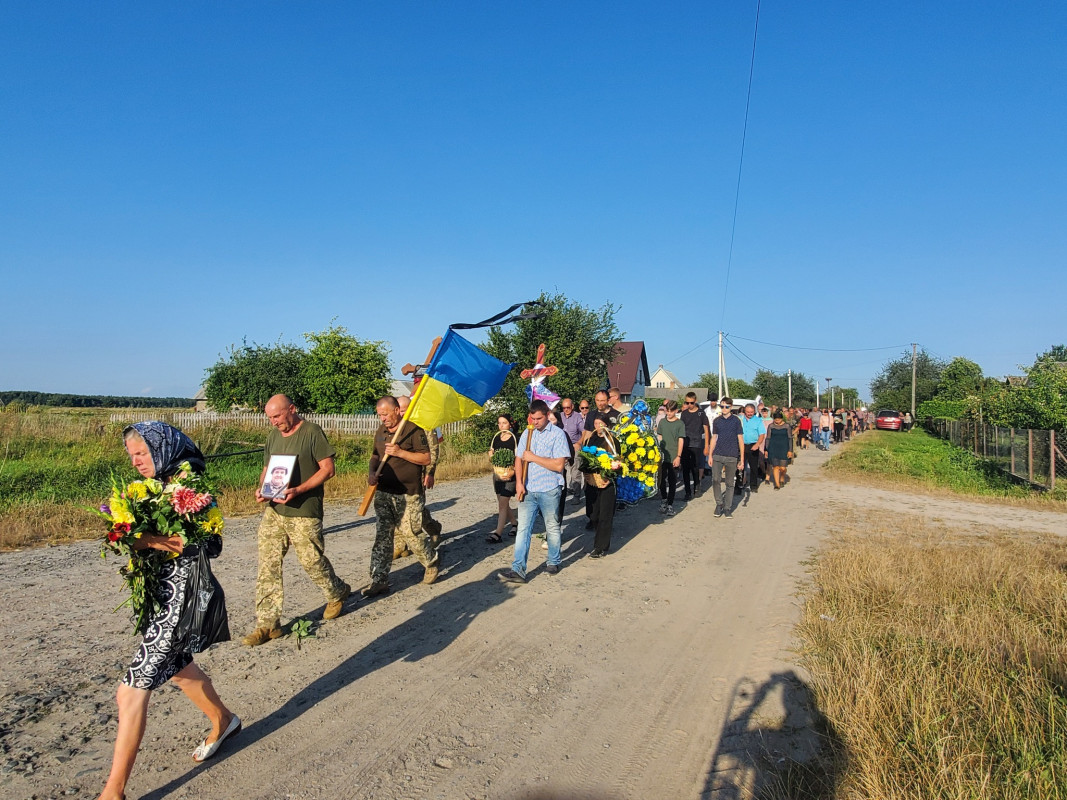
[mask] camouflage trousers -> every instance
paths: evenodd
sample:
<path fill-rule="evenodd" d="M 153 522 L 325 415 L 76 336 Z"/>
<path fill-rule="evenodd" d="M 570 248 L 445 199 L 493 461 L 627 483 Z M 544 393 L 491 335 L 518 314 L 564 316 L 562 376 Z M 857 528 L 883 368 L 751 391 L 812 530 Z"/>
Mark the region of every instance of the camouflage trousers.
<path fill-rule="evenodd" d="M 379 491 L 374 495 L 374 507 L 377 520 L 376 534 L 370 561 L 370 575 L 372 582 L 381 583 L 387 582 L 394 550 L 394 531 L 398 543 L 404 544 L 416 557 L 425 568 L 436 564 L 438 559 L 436 549 L 430 537 L 423 528 L 424 503 L 421 495 L 402 495 Z"/>
<path fill-rule="evenodd" d="M 255 603 L 257 627 L 274 627 L 279 624 L 283 605 L 283 560 L 291 544 L 299 560 L 308 575 L 323 591 L 328 603 L 340 600 L 350 587 L 337 577 L 330 562 L 324 554 L 324 543 L 321 520 L 316 518 L 303 518 L 283 517 L 269 507 L 264 513 L 258 532 L 258 568 Z"/>
<path fill-rule="evenodd" d="M 438 543 L 442 532 L 443 525 L 432 517 L 429 510 L 426 506 L 426 498 L 425 489 L 419 494 L 422 505 L 422 531 L 429 535 L 435 547 Z M 393 544 L 395 553 L 406 551 L 414 551 L 408 545 L 408 540 L 401 532 L 399 524 L 394 532 Z"/>

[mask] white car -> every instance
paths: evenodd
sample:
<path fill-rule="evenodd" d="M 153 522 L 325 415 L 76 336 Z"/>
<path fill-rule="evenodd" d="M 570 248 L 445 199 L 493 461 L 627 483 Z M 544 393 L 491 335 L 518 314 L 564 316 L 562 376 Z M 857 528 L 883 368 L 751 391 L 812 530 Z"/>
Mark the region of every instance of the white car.
<path fill-rule="evenodd" d="M 739 415 L 743 414 L 743 410 L 745 406 L 751 403 L 758 409 L 761 398 L 759 396 L 754 400 L 739 398 L 731 398 L 732 402 L 732 412 Z M 709 420 L 709 422 L 721 414 L 718 402 L 705 401 L 698 404 Z"/>

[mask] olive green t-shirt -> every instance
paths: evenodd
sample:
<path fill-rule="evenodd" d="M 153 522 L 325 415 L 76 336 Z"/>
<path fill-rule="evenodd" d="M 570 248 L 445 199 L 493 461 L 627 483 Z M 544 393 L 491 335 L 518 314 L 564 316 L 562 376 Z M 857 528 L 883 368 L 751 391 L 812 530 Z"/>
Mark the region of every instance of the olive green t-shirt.
<path fill-rule="evenodd" d="M 290 487 L 298 486 L 319 470 L 318 462 L 335 456 L 335 451 L 318 424 L 303 420 L 291 435 L 285 437 L 276 429 L 272 429 L 268 435 L 264 455 L 264 466 L 268 465 L 271 455 L 296 455 L 297 459 L 290 481 Z M 288 503 L 282 504 L 271 502 L 271 506 L 280 516 L 323 519 L 324 486 L 320 486 L 310 491 L 299 495 Z"/>
<path fill-rule="evenodd" d="M 658 432 L 662 440 L 663 448 L 670 461 L 672 461 L 679 456 L 678 447 L 678 438 L 685 439 L 685 424 L 678 418 L 672 421 L 665 418 L 659 423 Z"/>

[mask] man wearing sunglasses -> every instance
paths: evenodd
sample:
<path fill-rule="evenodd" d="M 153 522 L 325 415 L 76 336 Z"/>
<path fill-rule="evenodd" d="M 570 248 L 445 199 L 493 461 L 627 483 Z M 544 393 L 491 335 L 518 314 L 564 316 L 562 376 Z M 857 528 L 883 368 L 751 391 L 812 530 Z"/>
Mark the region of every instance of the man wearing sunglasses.
<path fill-rule="evenodd" d="M 703 474 L 704 459 L 709 454 L 710 431 L 707 418 L 698 405 L 695 392 L 688 392 L 685 397 L 680 417 L 685 429 L 685 448 L 682 454 L 681 467 L 686 501 L 690 500 L 699 490 Z"/>
<path fill-rule="evenodd" d="M 732 511 L 736 471 L 744 471 L 745 453 L 743 428 L 739 419 L 732 414 L 732 399 L 724 396 L 720 403 L 721 413 L 713 422 L 711 428 L 712 489 L 716 503 L 714 516 L 732 518 Z M 720 485 L 725 473 L 726 487 L 724 496 Z"/>

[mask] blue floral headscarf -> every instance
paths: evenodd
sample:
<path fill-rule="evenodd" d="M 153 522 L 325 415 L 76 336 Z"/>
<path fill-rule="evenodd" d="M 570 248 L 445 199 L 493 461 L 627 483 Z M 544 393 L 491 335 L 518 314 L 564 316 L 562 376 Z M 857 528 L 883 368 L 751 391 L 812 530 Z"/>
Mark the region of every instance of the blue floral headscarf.
<path fill-rule="evenodd" d="M 205 467 L 205 459 L 198 447 L 186 434 L 166 423 L 159 421 L 147 421 L 131 424 L 124 429 L 124 436 L 131 428 L 143 439 L 149 451 L 155 468 L 156 478 L 163 479 L 176 473 L 183 462 L 188 461 L 194 472 L 202 472 Z"/>

